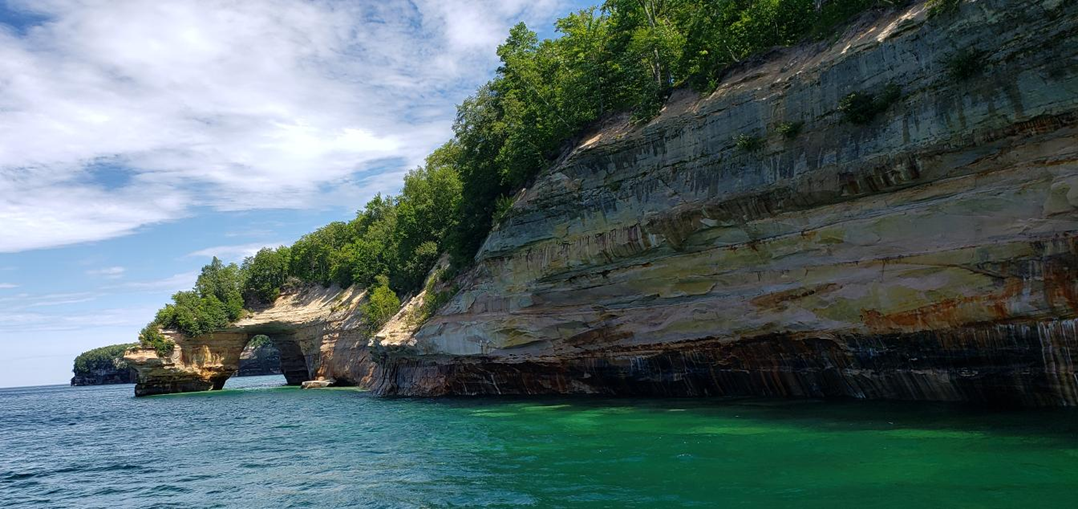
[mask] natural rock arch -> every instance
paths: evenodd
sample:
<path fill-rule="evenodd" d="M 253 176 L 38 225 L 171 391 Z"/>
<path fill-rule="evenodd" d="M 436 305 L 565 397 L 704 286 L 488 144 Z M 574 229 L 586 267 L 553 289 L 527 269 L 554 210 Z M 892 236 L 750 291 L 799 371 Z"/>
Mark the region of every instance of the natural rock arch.
<path fill-rule="evenodd" d="M 342 385 L 361 385 L 369 382 L 371 366 L 367 346 L 369 334 L 363 323 L 358 307 L 366 294 L 360 288 L 311 288 L 284 295 L 272 306 L 257 310 L 248 317 L 219 331 L 191 338 L 175 331 L 163 331 L 176 345 L 172 353 L 164 358 L 152 349 L 139 348 L 131 351 L 125 356 L 139 374 L 136 396 L 212 390 L 219 390 L 238 371 L 241 354 L 248 343 L 257 335 L 267 335 L 281 353 L 281 370 L 289 385 L 298 385 L 307 380 L 320 380 Z"/>

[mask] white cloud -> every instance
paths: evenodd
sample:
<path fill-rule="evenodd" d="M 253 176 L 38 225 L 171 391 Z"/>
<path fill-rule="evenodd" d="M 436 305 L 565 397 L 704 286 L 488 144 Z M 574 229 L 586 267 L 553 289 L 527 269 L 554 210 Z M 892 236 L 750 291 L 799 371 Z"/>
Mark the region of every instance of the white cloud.
<path fill-rule="evenodd" d="M 28 293 L 21 293 L 16 295 L 0 297 L 0 306 L 5 310 L 17 310 L 34 307 L 40 307 L 62 305 L 94 301 L 105 294 L 98 292 L 68 292 L 66 293 L 32 294 Z"/>
<path fill-rule="evenodd" d="M 92 312 L 80 313 L 49 314 L 32 312 L 12 312 L 0 311 L 0 334 L 9 333 L 22 333 L 42 331 L 83 330 L 90 328 L 124 326 L 135 327 L 141 325 L 145 320 L 146 316 L 152 316 L 153 310 L 145 307 L 134 307 L 132 308 L 117 308 L 96 310 Z"/>
<path fill-rule="evenodd" d="M 154 280 L 129 282 L 121 285 L 106 287 L 106 289 L 128 289 L 142 291 L 162 291 L 173 292 L 192 288 L 199 274 L 199 271 L 190 271 L 163 278 Z"/>
<path fill-rule="evenodd" d="M 19 285 L 11 283 L 0 283 L 0 289 L 11 289 L 19 287 Z"/>
<path fill-rule="evenodd" d="M 452 3 L 431 0 L 363 2 L 252 0 L 229 2 L 198 0 L 9 0 L 10 8 L 27 10 L 46 20 L 19 32 L 0 27 L 0 220 L 0 252 L 12 252 L 98 240 L 132 233 L 142 226 L 184 217 L 200 206 L 223 210 L 360 206 L 367 197 L 397 188 L 400 172 L 418 164 L 426 153 L 449 137 L 454 104 L 473 90 L 497 64 L 494 49 L 514 22 L 522 19 L 533 25 L 550 23 L 561 0 L 493 0 Z"/>
<path fill-rule="evenodd" d="M 259 242 L 237 245 L 228 245 L 211 247 L 192 252 L 187 255 L 189 257 L 202 257 L 209 258 L 216 257 L 225 261 L 239 261 L 248 256 L 252 256 L 261 249 L 267 247 L 274 247 L 289 244 L 288 242 Z"/>
<path fill-rule="evenodd" d="M 125 267 L 115 266 L 113 267 L 108 267 L 99 269 L 95 269 L 86 271 L 87 275 L 109 279 L 117 279 L 123 277 L 125 271 Z"/>

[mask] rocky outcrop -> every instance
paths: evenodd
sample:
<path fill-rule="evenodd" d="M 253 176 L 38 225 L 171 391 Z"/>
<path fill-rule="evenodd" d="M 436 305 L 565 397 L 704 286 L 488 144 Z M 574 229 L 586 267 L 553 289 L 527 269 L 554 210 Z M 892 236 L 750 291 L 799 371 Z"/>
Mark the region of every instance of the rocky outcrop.
<path fill-rule="evenodd" d="M 188 337 L 174 331 L 163 331 L 177 345 L 168 357 L 162 357 L 154 350 L 141 348 L 130 351 L 125 357 L 139 373 L 136 395 L 148 395 L 221 389 L 228 378 L 235 375 L 239 369 L 245 348 L 255 336 L 266 335 L 280 354 L 280 371 L 291 386 L 310 380 L 337 380 L 340 384 L 367 383 L 372 368 L 368 361 L 367 346 L 369 334 L 362 321 L 359 306 L 365 294 L 359 289 L 334 288 L 310 288 L 280 297 L 273 306 L 255 311 L 249 316 L 220 331 L 196 337 Z"/>
<path fill-rule="evenodd" d="M 124 358 L 125 351 L 135 345 L 132 344 L 119 344 L 94 349 L 81 354 L 74 360 L 73 375 L 69 385 L 76 386 L 104 385 L 115 384 L 128 384 L 135 383 L 137 379 L 137 373 Z"/>
<path fill-rule="evenodd" d="M 121 368 L 96 370 L 83 374 L 77 374 L 73 376 L 70 382 L 70 386 L 86 386 L 99 385 L 122 384 L 132 384 L 137 382 L 137 372 L 132 368 L 125 366 Z"/>
<path fill-rule="evenodd" d="M 878 398 L 1078 406 L 1078 383 L 1071 354 L 1078 341 L 1078 3 L 1056 0 L 962 2 L 959 14 L 928 20 L 923 2 L 865 19 L 839 41 L 783 50 L 728 75 L 719 89 L 705 98 L 684 91 L 673 96 L 659 117 L 643 126 L 616 118 L 599 127 L 524 191 L 478 253 L 475 268 L 454 282 L 461 290 L 429 321 L 395 322 L 373 337 L 361 326 L 359 290 L 312 290 L 288 297 L 228 330 L 202 338 L 179 338 L 172 359 L 131 358 L 140 372 L 141 394 L 212 387 L 234 372 L 239 352 L 252 334 L 267 333 L 280 349 L 289 382 L 319 380 L 366 386 L 383 395 L 444 395 L 582 393 L 671 396 L 748 395 Z M 890 84 L 901 89 L 901 99 L 866 125 L 845 120 L 838 104 L 849 93 L 881 93 Z M 980 72 L 965 80 L 948 73 L 948 63 L 964 49 Z M 802 123 L 800 134 L 789 139 L 778 132 L 783 123 Z M 738 137 L 762 139 L 762 149 L 740 144 Z"/>

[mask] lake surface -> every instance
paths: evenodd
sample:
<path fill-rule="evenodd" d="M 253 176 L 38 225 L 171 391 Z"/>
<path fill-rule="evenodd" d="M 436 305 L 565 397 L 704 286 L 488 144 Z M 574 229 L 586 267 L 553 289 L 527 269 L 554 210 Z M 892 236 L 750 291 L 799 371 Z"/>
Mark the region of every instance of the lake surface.
<path fill-rule="evenodd" d="M 302 390 L 283 386 L 282 376 L 231 379 L 226 391 L 134 399 L 131 385 L 75 388 L 56 386 L 0 390 L 0 499 L 5 507 L 507 507 L 761 507 L 1074 507 L 1078 484 L 1078 412 L 1065 410 L 1003 412 L 930 404 L 748 400 L 472 399 L 380 399 L 352 389 Z"/>

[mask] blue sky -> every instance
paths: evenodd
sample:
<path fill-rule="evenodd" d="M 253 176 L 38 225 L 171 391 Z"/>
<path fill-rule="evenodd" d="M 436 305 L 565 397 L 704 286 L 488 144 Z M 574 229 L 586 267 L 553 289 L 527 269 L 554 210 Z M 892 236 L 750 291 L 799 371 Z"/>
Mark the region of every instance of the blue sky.
<path fill-rule="evenodd" d="M 348 219 L 375 193 L 396 193 L 404 173 L 450 136 L 455 105 L 491 76 L 497 65 L 495 49 L 513 23 L 525 21 L 542 36 L 551 37 L 553 19 L 594 2 L 571 0 L 413 1 L 157 0 L 0 0 L 0 387 L 66 383 L 76 354 L 97 346 L 134 341 L 137 332 L 174 291 L 191 287 L 199 268 L 214 255 L 235 262 L 262 246 L 287 243 L 329 221 Z"/>

